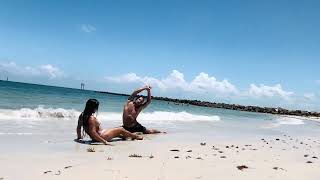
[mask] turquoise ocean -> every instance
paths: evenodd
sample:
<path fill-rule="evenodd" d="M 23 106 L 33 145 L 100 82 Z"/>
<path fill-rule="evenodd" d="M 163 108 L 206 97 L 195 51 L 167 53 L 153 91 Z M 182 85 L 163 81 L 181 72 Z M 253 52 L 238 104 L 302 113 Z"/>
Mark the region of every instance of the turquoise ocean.
<path fill-rule="evenodd" d="M 104 128 L 109 128 L 121 126 L 122 109 L 127 99 L 127 96 L 112 95 L 93 91 L 49 86 L 22 83 L 6 81 L 0 81 L 0 138 L 18 139 L 25 136 L 29 139 L 35 136 L 57 137 L 61 136 L 65 140 L 71 139 L 75 138 L 75 130 L 78 116 L 82 111 L 86 102 L 89 98 L 97 98 L 100 102 L 99 112 L 96 117 L 101 121 Z M 144 110 L 138 118 L 138 121 L 146 127 L 155 128 L 165 131 L 182 140 L 196 137 L 211 138 L 229 139 L 257 137 L 263 137 L 266 135 L 276 136 L 286 134 L 296 134 L 302 136 L 320 136 L 320 126 L 319 122 L 303 118 L 297 117 L 277 116 L 269 114 L 265 114 L 210 108 L 200 107 L 182 104 L 179 105 L 162 101 L 153 100 L 149 107 Z"/>

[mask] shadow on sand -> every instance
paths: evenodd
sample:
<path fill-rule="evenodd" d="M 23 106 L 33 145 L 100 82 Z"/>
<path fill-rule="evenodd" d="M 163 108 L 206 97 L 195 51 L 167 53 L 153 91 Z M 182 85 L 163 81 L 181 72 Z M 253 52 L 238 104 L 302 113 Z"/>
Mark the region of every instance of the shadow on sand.
<path fill-rule="evenodd" d="M 91 140 L 82 140 L 74 139 L 74 142 L 81 143 L 79 144 L 92 145 L 103 145 L 105 146 L 103 143 Z M 115 138 L 110 141 L 108 142 L 115 142 L 122 141 L 126 141 L 125 139 L 119 138 Z"/>

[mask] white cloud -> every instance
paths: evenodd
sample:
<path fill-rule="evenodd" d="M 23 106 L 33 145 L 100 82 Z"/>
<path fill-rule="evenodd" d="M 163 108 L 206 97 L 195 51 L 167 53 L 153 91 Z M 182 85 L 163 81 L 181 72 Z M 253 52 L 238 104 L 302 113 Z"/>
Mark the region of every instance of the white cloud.
<path fill-rule="evenodd" d="M 249 92 L 249 96 L 254 97 L 259 97 L 257 98 L 264 97 L 270 97 L 268 98 L 275 97 L 280 97 L 287 100 L 295 93 L 292 92 L 283 90 L 282 86 L 279 84 L 277 84 L 273 86 L 268 86 L 261 84 L 260 84 L 258 88 L 258 86 L 254 84 L 251 84 L 250 87 Z"/>
<path fill-rule="evenodd" d="M 316 97 L 317 96 L 313 93 L 306 93 L 303 95 L 305 99 L 310 100 L 314 100 Z"/>
<path fill-rule="evenodd" d="M 23 76 L 46 76 L 52 79 L 55 78 L 64 76 L 64 72 L 62 71 L 58 68 L 50 64 L 43 65 L 34 67 L 30 66 L 20 66 L 18 65 L 14 62 L 10 62 L 8 63 L 0 63 L 0 72 L 4 72 L 8 74 L 11 74 Z"/>
<path fill-rule="evenodd" d="M 82 24 L 81 27 L 81 31 L 88 33 L 90 33 L 96 31 L 96 29 L 93 25 L 87 24 Z"/>
<path fill-rule="evenodd" d="M 44 65 L 40 66 L 41 73 L 42 71 L 44 74 L 48 74 L 50 78 L 54 78 L 58 77 L 63 76 L 64 73 L 58 68 L 53 66 L 54 65 L 48 64 L 46 65 Z"/>
<path fill-rule="evenodd" d="M 152 77 L 144 76 L 146 77 L 140 77 L 134 73 L 130 73 L 126 74 L 116 77 L 105 77 L 106 81 L 117 83 L 130 83 L 149 84 L 153 86 L 157 86 L 159 88 L 163 91 L 166 91 L 175 89 L 182 90 L 188 92 L 202 93 L 207 92 L 213 92 L 221 94 L 234 94 L 239 93 L 235 86 L 226 80 L 219 81 L 214 77 L 202 72 L 197 76 L 190 82 L 186 81 L 184 77 L 184 74 L 174 69 L 171 74 L 170 74 L 165 78 L 161 79 L 157 79 Z"/>
<path fill-rule="evenodd" d="M 200 91 L 211 91 L 211 90 L 222 93 L 230 93 L 237 94 L 238 92 L 237 88 L 227 80 L 218 81 L 215 77 L 211 76 L 211 77 L 207 74 L 202 72 L 193 80 L 191 84 L 193 88 L 194 88 Z"/>

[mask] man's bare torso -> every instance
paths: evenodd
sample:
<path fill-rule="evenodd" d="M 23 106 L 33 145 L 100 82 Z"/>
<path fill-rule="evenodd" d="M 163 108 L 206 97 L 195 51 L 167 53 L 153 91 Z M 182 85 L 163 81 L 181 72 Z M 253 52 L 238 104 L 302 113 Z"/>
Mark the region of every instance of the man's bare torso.
<path fill-rule="evenodd" d="M 137 123 L 137 117 L 141 111 L 139 108 L 137 109 L 132 101 L 130 101 L 124 106 L 123 117 L 123 125 L 126 127 L 132 127 L 136 125 Z"/>

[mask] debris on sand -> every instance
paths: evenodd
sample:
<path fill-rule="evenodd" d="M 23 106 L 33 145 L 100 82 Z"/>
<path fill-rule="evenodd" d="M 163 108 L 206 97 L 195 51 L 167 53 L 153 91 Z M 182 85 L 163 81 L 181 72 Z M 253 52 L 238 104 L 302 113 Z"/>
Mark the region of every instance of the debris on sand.
<path fill-rule="evenodd" d="M 134 158 L 142 158 L 142 156 L 137 154 L 132 154 L 130 155 L 129 156 L 129 157 Z"/>
<path fill-rule="evenodd" d="M 107 160 L 114 160 L 110 157 L 108 157 Z"/>
<path fill-rule="evenodd" d="M 315 156 L 311 157 L 314 159 L 318 159 L 319 158 Z"/>
<path fill-rule="evenodd" d="M 173 157 L 176 159 L 177 159 L 180 157 L 178 156 Z"/>
<path fill-rule="evenodd" d="M 308 157 L 310 155 L 304 155 L 304 157 Z"/>
<path fill-rule="evenodd" d="M 225 156 L 220 156 L 220 158 L 225 159 L 227 157 Z"/>
<path fill-rule="evenodd" d="M 186 159 L 190 159 L 192 157 L 190 156 L 186 156 Z"/>
<path fill-rule="evenodd" d="M 195 158 L 198 160 L 204 160 L 200 157 Z"/>
<path fill-rule="evenodd" d="M 207 144 L 204 142 L 199 144 L 202 146 L 205 146 Z"/>
<path fill-rule="evenodd" d="M 53 171 L 48 170 L 50 171 L 45 171 L 44 174 L 51 173 Z M 0 178 L 0 180 L 1 180 L 1 179 Z"/>
<path fill-rule="evenodd" d="M 95 152 L 95 149 L 92 147 L 91 147 L 87 149 L 87 152 Z"/>
<path fill-rule="evenodd" d="M 244 169 L 248 169 L 249 168 L 245 165 L 240 165 L 242 166 L 237 166 L 237 169 L 243 171 Z"/>
<path fill-rule="evenodd" d="M 173 149 L 169 151 L 175 152 L 179 152 L 181 150 L 176 149 Z"/>
<path fill-rule="evenodd" d="M 187 150 L 189 151 L 185 151 L 189 153 L 193 151 L 191 150 Z"/>
<path fill-rule="evenodd" d="M 149 158 L 152 159 L 155 157 L 152 155 L 150 155 Z"/>
<path fill-rule="evenodd" d="M 310 164 L 314 162 L 311 161 L 307 161 L 306 163 Z"/>
<path fill-rule="evenodd" d="M 61 175 L 61 171 L 59 169 L 57 173 L 54 174 L 57 175 Z"/>
<path fill-rule="evenodd" d="M 64 169 L 68 169 L 72 167 L 73 166 L 68 166 L 64 167 Z"/>
<path fill-rule="evenodd" d="M 274 170 L 280 170 L 287 171 L 285 169 L 277 167 L 273 167 Z"/>

